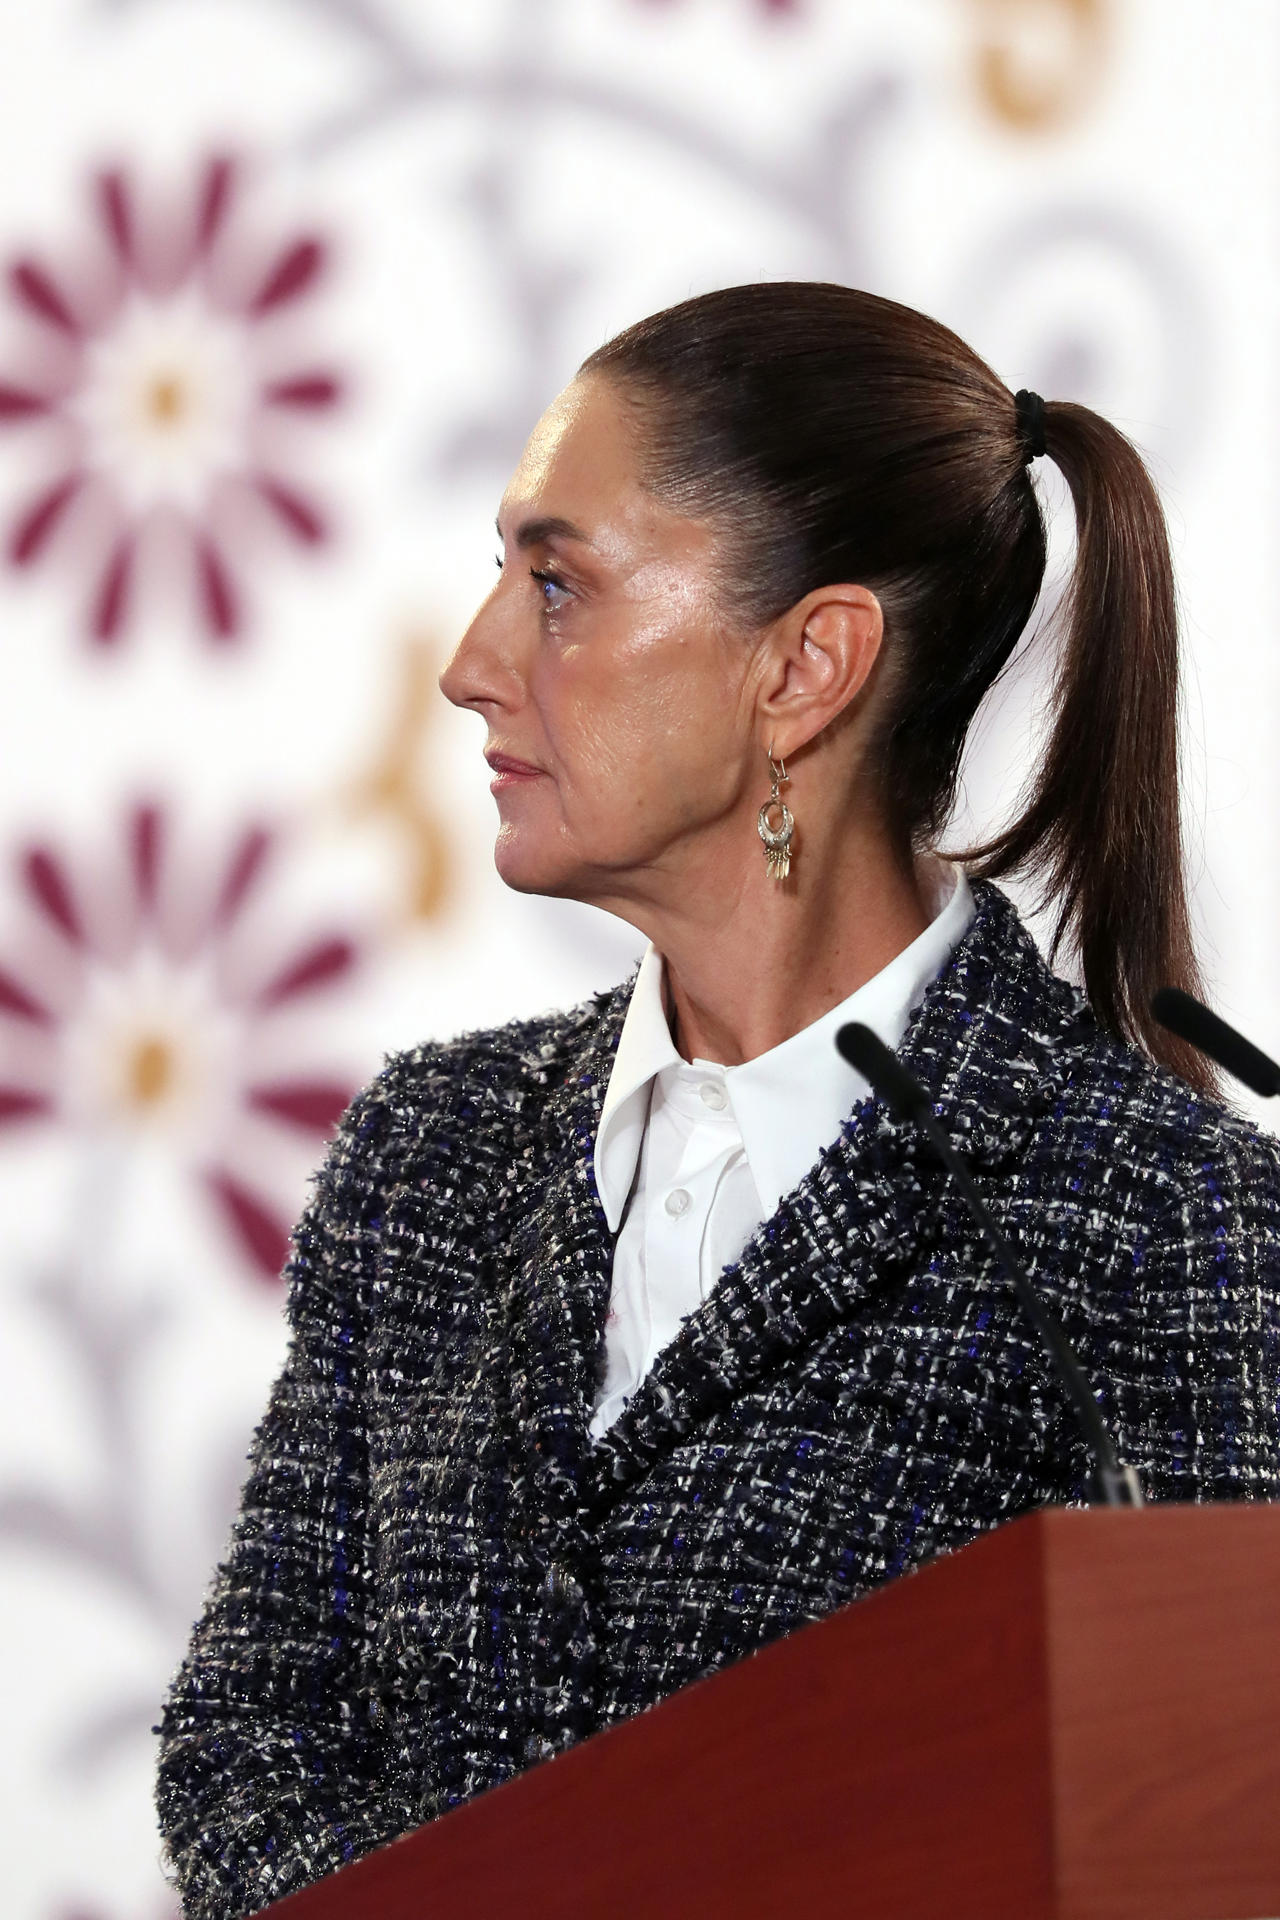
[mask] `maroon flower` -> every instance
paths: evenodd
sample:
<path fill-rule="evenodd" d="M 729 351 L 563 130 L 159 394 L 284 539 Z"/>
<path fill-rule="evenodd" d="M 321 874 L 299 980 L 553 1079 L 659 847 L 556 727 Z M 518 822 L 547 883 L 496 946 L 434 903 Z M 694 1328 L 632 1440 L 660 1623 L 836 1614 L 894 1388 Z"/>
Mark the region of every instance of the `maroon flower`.
<path fill-rule="evenodd" d="M 90 632 L 104 645 L 123 635 L 142 576 L 156 577 L 167 555 L 180 553 L 193 581 L 204 628 L 214 640 L 228 641 L 243 627 L 242 594 L 230 553 L 244 550 L 261 526 L 273 525 L 303 548 L 317 548 L 327 537 L 326 519 L 312 497 L 289 476 L 289 424 L 331 408 L 341 395 L 334 371 L 297 361 L 297 307 L 313 289 L 326 261 L 326 247 L 316 236 L 298 235 L 263 256 L 236 230 L 236 168 L 223 158 L 207 165 L 191 206 L 177 218 L 146 217 L 126 175 L 117 169 L 97 176 L 94 201 L 99 231 L 79 270 L 59 276 L 33 257 L 18 259 L 9 270 L 10 290 L 32 333 L 28 372 L 0 381 L 0 424 L 41 430 L 30 446 L 41 476 L 10 527 L 6 547 L 11 564 L 24 569 L 77 541 L 88 554 Z"/>
<path fill-rule="evenodd" d="M 270 1135 L 281 1129 L 321 1138 L 342 1112 L 353 1090 L 347 1080 L 298 1069 L 295 1053 L 308 1042 L 296 1016 L 322 991 L 346 980 L 357 958 L 351 939 L 330 935 L 267 961 L 255 906 L 272 836 L 259 827 L 244 833 L 212 884 L 193 888 L 165 860 L 165 821 L 160 809 L 142 806 L 131 818 L 123 860 L 124 884 L 96 888 L 87 865 L 75 881 L 68 863 L 47 845 L 29 849 L 19 864 L 33 915 L 25 963 L 0 967 L 0 1128 L 54 1118 L 83 1131 L 144 1136 L 187 1165 L 256 1273 L 273 1280 L 281 1270 L 292 1209 L 260 1191 Z"/>

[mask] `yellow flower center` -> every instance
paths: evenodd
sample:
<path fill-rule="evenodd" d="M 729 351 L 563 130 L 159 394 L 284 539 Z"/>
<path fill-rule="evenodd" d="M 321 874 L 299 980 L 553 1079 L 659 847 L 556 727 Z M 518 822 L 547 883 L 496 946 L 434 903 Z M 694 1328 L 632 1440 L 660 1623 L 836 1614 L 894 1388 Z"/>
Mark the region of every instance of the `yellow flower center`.
<path fill-rule="evenodd" d="M 141 1107 L 154 1106 L 169 1092 L 175 1077 L 175 1062 L 170 1044 L 159 1037 L 145 1036 L 136 1043 L 130 1060 L 126 1083 L 131 1104 Z"/>
<path fill-rule="evenodd" d="M 183 384 L 178 377 L 171 375 L 159 375 L 151 381 L 147 397 L 147 408 L 154 422 L 161 426 L 173 425 L 186 408 L 187 398 Z"/>

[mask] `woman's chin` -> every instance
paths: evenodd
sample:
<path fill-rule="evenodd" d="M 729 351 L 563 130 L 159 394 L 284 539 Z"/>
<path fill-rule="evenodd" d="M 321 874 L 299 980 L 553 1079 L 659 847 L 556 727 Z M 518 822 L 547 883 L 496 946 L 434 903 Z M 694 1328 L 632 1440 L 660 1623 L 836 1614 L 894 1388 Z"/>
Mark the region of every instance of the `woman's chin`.
<path fill-rule="evenodd" d="M 571 879 L 568 863 L 551 848 L 537 845 L 536 837 L 504 823 L 499 830 L 494 849 L 494 863 L 500 878 L 511 890 L 537 894 L 558 895 L 570 890 Z"/>

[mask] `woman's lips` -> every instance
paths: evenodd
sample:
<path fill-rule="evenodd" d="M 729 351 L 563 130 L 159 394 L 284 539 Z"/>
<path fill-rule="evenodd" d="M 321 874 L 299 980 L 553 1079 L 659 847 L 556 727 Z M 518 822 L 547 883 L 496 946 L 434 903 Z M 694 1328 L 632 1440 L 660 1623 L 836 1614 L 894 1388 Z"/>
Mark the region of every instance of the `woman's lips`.
<path fill-rule="evenodd" d="M 490 783 L 490 793 L 497 793 L 517 784 L 541 777 L 542 770 L 505 754 L 493 753 L 485 756 L 494 776 Z"/>

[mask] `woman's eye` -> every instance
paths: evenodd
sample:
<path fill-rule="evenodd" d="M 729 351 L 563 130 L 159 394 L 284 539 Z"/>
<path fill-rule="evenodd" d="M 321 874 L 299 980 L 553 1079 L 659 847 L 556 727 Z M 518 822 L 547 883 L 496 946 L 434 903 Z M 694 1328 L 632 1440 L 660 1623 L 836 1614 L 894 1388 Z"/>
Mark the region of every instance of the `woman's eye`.
<path fill-rule="evenodd" d="M 536 568 L 531 568 L 530 572 L 533 579 L 538 582 L 541 589 L 544 607 L 548 611 L 558 611 L 572 599 L 572 593 L 553 573 Z"/>
<path fill-rule="evenodd" d="M 504 563 L 502 554 L 495 553 L 494 558 L 495 565 L 501 573 Z"/>

